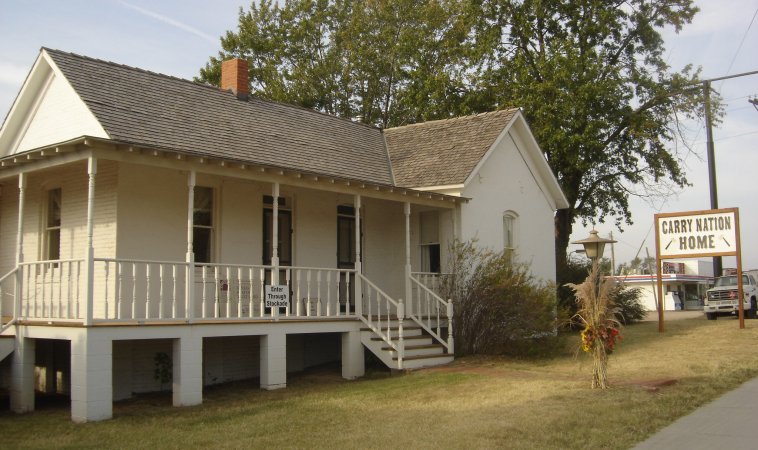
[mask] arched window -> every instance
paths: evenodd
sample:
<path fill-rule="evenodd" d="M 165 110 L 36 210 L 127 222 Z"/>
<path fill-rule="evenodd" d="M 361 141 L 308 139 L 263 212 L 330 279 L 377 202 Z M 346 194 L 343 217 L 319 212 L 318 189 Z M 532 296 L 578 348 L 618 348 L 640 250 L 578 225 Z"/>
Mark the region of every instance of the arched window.
<path fill-rule="evenodd" d="M 503 213 L 503 246 L 504 252 L 508 257 L 512 259 L 517 247 L 518 239 L 518 214 L 514 211 L 508 210 Z"/>

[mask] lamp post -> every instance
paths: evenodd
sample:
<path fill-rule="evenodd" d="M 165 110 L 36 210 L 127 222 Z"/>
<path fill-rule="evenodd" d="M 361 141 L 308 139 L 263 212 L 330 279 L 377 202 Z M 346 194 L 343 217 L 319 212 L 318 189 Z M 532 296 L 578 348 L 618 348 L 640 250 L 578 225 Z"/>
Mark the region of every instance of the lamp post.
<path fill-rule="evenodd" d="M 572 244 L 580 244 L 584 246 L 584 250 L 586 255 L 594 264 L 598 262 L 602 256 L 606 244 L 616 243 L 617 241 L 600 237 L 598 231 L 592 229 L 588 238 L 581 240 L 572 242 Z"/>

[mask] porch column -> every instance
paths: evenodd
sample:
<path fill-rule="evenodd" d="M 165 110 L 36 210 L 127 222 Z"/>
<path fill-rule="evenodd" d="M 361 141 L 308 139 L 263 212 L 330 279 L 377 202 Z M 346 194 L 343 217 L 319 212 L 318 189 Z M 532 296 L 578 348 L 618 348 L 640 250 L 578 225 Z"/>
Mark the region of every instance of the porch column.
<path fill-rule="evenodd" d="M 16 266 L 17 270 L 16 275 L 14 309 L 14 317 L 19 318 L 22 313 L 22 306 L 21 302 L 22 296 L 22 292 L 23 272 L 20 265 L 23 261 L 23 237 L 26 183 L 27 183 L 27 178 L 25 173 L 20 173 L 18 180 L 18 190 L 19 188 L 18 205 L 17 236 Z"/>
<path fill-rule="evenodd" d="M 194 247 L 194 191 L 196 184 L 196 173 L 193 169 L 188 176 L 188 199 L 187 222 L 187 233 L 186 270 L 185 283 L 186 281 L 185 291 L 186 295 L 185 302 L 185 314 L 187 319 L 194 319 L 194 309 L 195 287 L 194 276 L 195 272 L 194 267 L 195 260 Z M 201 317 L 206 313 L 203 310 Z"/>
<path fill-rule="evenodd" d="M 286 388 L 286 334 L 281 330 L 276 330 L 260 337 L 260 385 L 262 389 L 270 390 Z"/>
<path fill-rule="evenodd" d="M 404 204 L 405 224 L 405 254 L 406 258 L 405 271 L 405 303 L 409 309 L 408 313 L 413 313 L 411 308 L 412 304 L 411 298 L 412 296 L 412 290 L 410 278 L 411 274 L 410 226 L 411 205 L 409 201 Z"/>
<path fill-rule="evenodd" d="M 354 282 L 354 289 L 355 293 L 354 297 L 355 305 L 355 314 L 358 316 L 362 315 L 362 285 L 360 275 L 362 272 L 361 249 L 361 218 L 360 214 L 361 202 L 361 196 L 356 194 L 354 200 L 355 222 L 355 267 L 354 267 L 356 274 Z"/>
<path fill-rule="evenodd" d="M 342 377 L 349 380 L 361 377 L 365 374 L 364 352 L 361 340 L 361 331 L 350 331 L 341 334 Z"/>
<path fill-rule="evenodd" d="M 84 330 L 71 341 L 71 408 L 72 420 L 76 422 L 86 422 L 103 420 L 112 418 L 113 387 L 112 383 L 113 373 L 112 340 L 89 328 Z"/>
<path fill-rule="evenodd" d="M 87 246 L 85 258 L 85 269 L 86 273 L 85 280 L 86 280 L 84 309 L 84 326 L 90 326 L 93 321 L 94 272 L 94 250 L 93 246 L 94 212 L 95 179 L 97 171 L 97 160 L 91 156 L 88 160 L 88 192 L 87 215 Z"/>
<path fill-rule="evenodd" d="M 18 413 L 30 412 L 34 410 L 35 404 L 35 394 L 34 390 L 35 379 L 34 375 L 35 359 L 35 339 L 27 338 L 23 327 L 17 327 L 18 333 L 15 339 L 15 346 L 11 364 L 10 406 L 12 411 Z"/>
<path fill-rule="evenodd" d="M 173 340 L 173 406 L 188 406 L 202 404 L 202 346 L 203 340 L 201 336 L 190 335 Z"/>
<path fill-rule="evenodd" d="M 271 265 L 276 269 L 272 271 L 272 284 L 274 285 L 278 284 L 278 279 L 279 275 L 278 270 L 279 263 L 278 244 L 279 235 L 278 231 L 278 215 L 279 209 L 278 204 L 278 200 L 280 193 L 280 186 L 278 182 L 273 183 L 272 195 L 273 199 L 272 212 L 272 252 Z"/>

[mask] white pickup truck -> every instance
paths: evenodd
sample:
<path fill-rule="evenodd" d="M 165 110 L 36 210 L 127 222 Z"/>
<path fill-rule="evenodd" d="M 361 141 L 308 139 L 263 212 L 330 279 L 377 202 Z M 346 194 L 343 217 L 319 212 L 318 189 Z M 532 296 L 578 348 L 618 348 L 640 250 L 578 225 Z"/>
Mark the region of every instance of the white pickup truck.
<path fill-rule="evenodd" d="M 706 291 L 704 302 L 704 312 L 708 320 L 716 320 L 719 315 L 729 315 L 733 314 L 737 315 L 739 310 L 738 297 L 738 282 L 737 275 L 729 275 L 716 278 L 714 287 Z M 758 286 L 756 286 L 756 281 L 753 275 L 748 273 L 743 273 L 743 307 L 746 318 L 755 318 L 758 307 L 756 299 L 758 298 Z"/>

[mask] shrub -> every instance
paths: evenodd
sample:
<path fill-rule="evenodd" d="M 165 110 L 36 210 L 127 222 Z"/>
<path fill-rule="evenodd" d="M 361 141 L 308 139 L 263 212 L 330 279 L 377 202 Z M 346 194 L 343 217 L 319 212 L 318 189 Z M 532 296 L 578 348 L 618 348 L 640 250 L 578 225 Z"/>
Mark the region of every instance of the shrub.
<path fill-rule="evenodd" d="M 476 247 L 474 242 L 456 243 L 452 246 L 451 268 L 453 273 L 443 280 L 442 290 L 445 297 L 453 299 L 455 311 L 454 330 L 457 354 L 505 354 L 515 356 L 543 355 L 553 349 L 560 346 L 560 340 L 556 335 L 556 306 L 555 287 L 551 284 L 537 281 L 530 273 L 528 265 L 521 263 L 512 263 L 511 258 L 501 253 L 493 253 Z"/>
<path fill-rule="evenodd" d="M 646 310 L 640 301 L 641 290 L 638 288 L 630 288 L 622 283 L 618 283 L 610 293 L 610 296 L 617 310 L 616 316 L 618 321 L 624 325 L 628 325 L 643 320 L 646 315 Z"/>

